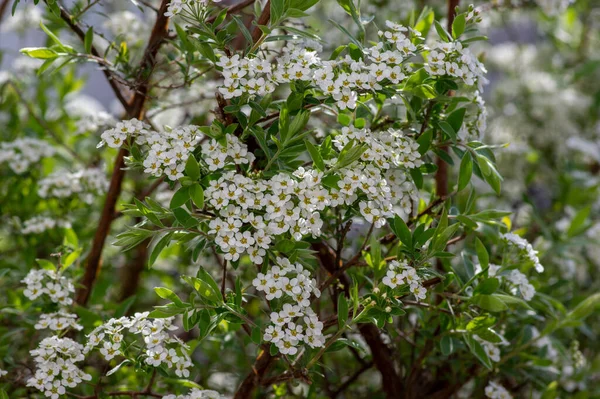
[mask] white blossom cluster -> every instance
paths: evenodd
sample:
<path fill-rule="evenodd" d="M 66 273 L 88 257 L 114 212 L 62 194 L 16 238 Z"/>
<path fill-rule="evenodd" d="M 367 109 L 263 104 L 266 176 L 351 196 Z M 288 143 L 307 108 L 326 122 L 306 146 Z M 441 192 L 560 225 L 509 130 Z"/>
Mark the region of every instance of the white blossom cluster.
<path fill-rule="evenodd" d="M 209 2 L 217 3 L 222 0 L 172 0 L 168 5 L 167 10 L 164 15 L 168 17 L 172 17 L 178 14 L 182 11 L 185 6 L 192 7 L 196 5 L 201 6 L 207 6 Z"/>
<path fill-rule="evenodd" d="M 57 336 L 51 336 L 41 341 L 37 349 L 30 351 L 36 366 L 36 371 L 34 376 L 27 381 L 27 386 L 33 387 L 43 392 L 45 396 L 53 399 L 57 399 L 66 393 L 66 388 L 73 388 L 83 381 L 89 381 L 93 377 L 79 369 L 76 363 L 84 360 L 83 346 L 69 338 L 61 338 Z"/>
<path fill-rule="evenodd" d="M 485 394 L 488 398 L 493 399 L 513 399 L 512 395 L 502 386 L 496 382 L 490 381 L 488 385 L 486 386 L 485 390 Z"/>
<path fill-rule="evenodd" d="M 202 145 L 202 150 L 203 158 L 207 165 L 210 171 L 215 171 L 224 168 L 227 163 L 234 163 L 235 165 L 250 164 L 254 161 L 255 157 L 253 153 L 249 152 L 246 145 L 240 141 L 238 137 L 227 133 L 226 138 L 226 146 L 223 146 L 213 139 Z"/>
<path fill-rule="evenodd" d="M 298 351 L 298 345 L 302 342 L 312 347 L 323 347 L 325 339 L 322 333 L 323 323 L 319 321 L 318 317 L 310 307 L 311 296 L 320 297 L 320 292 L 316 284 L 316 280 L 298 263 L 292 265 L 288 259 L 277 257 L 275 266 L 271 267 L 266 274 L 259 273 L 252 283 L 257 290 L 265 293 L 267 301 L 282 298 L 291 299 L 296 303 L 285 303 L 279 312 L 274 311 L 270 315 L 272 324 L 267 327 L 263 336 L 264 340 L 275 344 L 282 354 L 295 355 Z"/>
<path fill-rule="evenodd" d="M 263 96 L 275 90 L 278 85 L 298 81 L 303 81 L 318 89 L 325 95 L 333 97 L 339 109 L 355 109 L 359 94 L 381 90 L 383 84 L 398 84 L 406 77 L 405 73 L 410 71 L 403 62 L 416 54 L 419 48 L 410 40 L 421 41 L 420 33 L 387 20 L 386 25 L 388 30 L 378 32 L 382 41 L 364 51 L 360 60 L 355 61 L 349 55 L 341 60 L 322 60 L 316 53 L 321 50 L 321 46 L 309 41 L 302 43 L 292 43 L 283 49 L 283 53 L 273 64 L 260 56 L 253 58 L 240 58 L 238 54 L 231 57 L 222 55 L 217 65 L 223 69 L 224 84 L 219 90 L 226 99 L 240 96 L 244 93 Z"/>
<path fill-rule="evenodd" d="M 532 299 L 535 294 L 535 289 L 532 284 L 529 283 L 527 276 L 518 270 L 511 270 L 508 274 L 504 275 L 497 275 L 497 271 L 502 267 L 498 265 L 490 264 L 488 271 L 488 275 L 491 277 L 496 277 L 500 278 L 505 277 L 509 282 L 513 284 L 518 291 L 520 293 L 524 300 L 529 301 Z"/>
<path fill-rule="evenodd" d="M 58 312 L 50 313 L 41 315 L 40 318 L 35 325 L 34 328 L 38 330 L 49 329 L 53 331 L 62 331 L 68 329 L 82 330 L 84 328 L 79 324 L 77 322 L 77 315 L 69 313 L 63 310 L 59 310 Z"/>
<path fill-rule="evenodd" d="M 125 356 L 125 349 L 132 344 L 124 342 L 124 334 L 128 332 L 134 335 L 140 335 L 143 341 L 144 349 L 143 355 L 145 363 L 153 367 L 164 365 L 169 368 L 174 368 L 175 374 L 179 377 L 187 378 L 190 374 L 189 368 L 193 365 L 187 352 L 188 348 L 186 344 L 178 338 L 168 333 L 179 328 L 173 325 L 174 317 L 158 319 L 148 319 L 149 312 L 137 313 L 131 317 L 113 318 L 93 330 L 88 336 L 88 340 L 83 353 L 87 353 L 97 347 L 106 361 L 121 355 Z"/>
<path fill-rule="evenodd" d="M 487 72 L 484 66 L 470 50 L 464 47 L 460 41 L 455 41 L 451 42 L 436 42 L 427 56 L 428 62 L 425 66 L 425 70 L 430 74 L 436 76 L 449 76 L 461 79 L 466 85 L 470 86 L 477 85 L 478 91 L 482 91 L 483 85 L 487 83 L 487 79 L 484 76 Z"/>
<path fill-rule="evenodd" d="M 1 369 L 0 370 L 0 378 L 8 374 L 8 371 Z"/>
<path fill-rule="evenodd" d="M 205 390 L 194 388 L 186 395 L 166 395 L 161 399 L 220 399 L 224 397 L 216 391 L 212 390 Z"/>
<path fill-rule="evenodd" d="M 375 224 L 378 228 L 383 226 L 386 218 L 396 215 L 405 218 L 411 213 L 413 203 L 417 198 L 417 192 L 411 180 L 403 168 L 410 169 L 419 167 L 423 164 L 418 148 L 418 143 L 412 139 L 393 129 L 380 132 L 372 132 L 368 129 L 357 129 L 353 127 L 343 127 L 340 134 L 336 135 L 333 141 L 336 148 L 340 150 L 352 140 L 361 143 L 366 144 L 367 148 L 360 158 L 365 164 L 353 164 L 351 168 L 340 171 L 342 178 L 338 183 L 340 194 L 347 198 L 354 198 L 361 194 L 365 195 L 366 199 L 359 201 L 360 212 L 366 220 Z"/>
<path fill-rule="evenodd" d="M 407 261 L 400 262 L 395 260 L 389 263 L 388 270 L 385 277 L 381 280 L 383 284 L 393 289 L 397 287 L 405 284 L 409 286 L 411 292 L 417 300 L 425 299 L 427 290 L 422 284 L 422 278 L 417 274 L 416 269 L 408 265 Z"/>
<path fill-rule="evenodd" d="M 38 183 L 38 195 L 43 198 L 67 198 L 73 196 L 78 196 L 81 200 L 87 204 L 92 204 L 95 198 L 107 191 L 109 183 L 104 172 L 100 169 L 92 168 L 78 171 L 73 173 L 65 171 L 56 172 L 42 179 Z"/>
<path fill-rule="evenodd" d="M 21 282 L 27 284 L 23 294 L 29 299 L 34 300 L 45 294 L 52 302 L 65 306 L 71 305 L 73 301 L 70 294 L 75 292 L 75 286 L 71 280 L 55 270 L 39 269 L 32 269 Z"/>
<path fill-rule="evenodd" d="M 484 351 L 492 362 L 499 362 L 501 358 L 501 352 L 499 346 L 508 344 L 509 343 L 502 338 L 502 341 L 498 343 L 491 342 L 484 339 L 474 334 L 473 338 L 480 343 Z"/>
<path fill-rule="evenodd" d="M 23 222 L 22 234 L 39 234 L 47 230 L 50 230 L 58 227 L 63 228 L 71 228 L 71 223 L 67 220 L 59 220 L 53 219 L 49 217 L 43 216 L 36 216 Z"/>
<path fill-rule="evenodd" d="M 501 238 L 511 245 L 517 247 L 534 265 L 536 271 L 540 273 L 544 271 L 544 268 L 541 264 L 537 255 L 538 251 L 534 250 L 532 246 L 528 241 L 521 237 L 513 233 L 505 233 L 507 234 L 502 234 Z"/>
<path fill-rule="evenodd" d="M 115 118 L 110 114 L 106 112 L 103 108 L 93 100 L 85 96 L 79 95 L 69 100 L 65 107 L 70 117 L 77 118 L 76 127 L 76 134 L 80 135 L 89 132 L 94 132 L 103 127 L 114 126 L 116 122 Z M 123 25 L 131 29 L 131 24 Z M 115 22 L 111 19 L 107 21 Z"/>
<path fill-rule="evenodd" d="M 26 137 L 17 139 L 11 142 L 0 143 L 0 163 L 6 162 L 13 172 L 20 174 L 28 170 L 31 165 L 37 163 L 43 158 L 53 156 L 56 151 L 48 142 L 41 140 Z"/>
<path fill-rule="evenodd" d="M 478 139 L 482 137 L 487 128 L 487 122 L 488 112 L 485 103 L 479 91 L 474 91 L 471 102 L 475 107 L 475 112 L 469 112 L 465 115 L 465 119 L 460 129 L 457 133 L 460 138 L 466 141 L 473 139 Z"/>
<path fill-rule="evenodd" d="M 123 146 L 131 136 L 147 155 L 143 162 L 146 173 L 159 177 L 164 174 L 171 180 L 176 180 L 183 176 L 186 162 L 190 154 L 200 141 L 201 137 L 196 126 L 188 126 L 180 127 L 164 132 L 157 132 L 149 130 L 149 126 L 136 119 L 118 122 L 114 128 L 104 131 L 101 136 L 102 140 L 97 147 L 100 147 L 106 143 L 109 147 L 116 148 Z M 227 154 L 220 158 L 225 159 Z"/>

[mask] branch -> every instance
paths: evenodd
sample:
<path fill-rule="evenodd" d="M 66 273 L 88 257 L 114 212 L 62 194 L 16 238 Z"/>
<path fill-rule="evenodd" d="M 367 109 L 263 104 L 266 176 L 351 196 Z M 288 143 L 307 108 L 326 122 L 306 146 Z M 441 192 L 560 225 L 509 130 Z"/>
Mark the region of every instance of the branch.
<path fill-rule="evenodd" d="M 267 372 L 269 368 L 276 358 L 269 354 L 269 348 L 266 344 L 262 346 L 262 351 L 256 359 L 251 371 L 242 382 L 238 388 L 234 396 L 234 399 L 250 399 L 255 389 L 260 385 L 262 380 Z"/>
<path fill-rule="evenodd" d="M 394 360 L 391 352 L 387 345 L 383 342 L 378 328 L 374 324 L 367 323 L 363 324 L 359 324 L 358 329 L 370 348 L 374 364 L 380 372 L 382 379 L 382 388 L 388 399 L 395 399 L 401 397 L 402 387 L 402 381 L 396 369 Z M 312 244 L 312 249 L 316 251 L 316 256 L 319 260 L 322 267 L 327 270 L 330 274 L 334 274 L 340 266 L 335 263 L 335 253 L 329 249 L 326 245 L 321 242 L 316 242 Z M 344 292 L 348 297 L 350 286 L 350 280 L 347 274 L 343 273 L 338 277 L 343 287 Z"/>
<path fill-rule="evenodd" d="M 67 24 L 72 31 L 79 37 L 82 42 L 85 40 L 85 32 L 81 28 L 74 20 L 73 16 L 70 15 L 63 7 L 59 5 L 61 17 Z M 129 105 L 127 100 L 124 96 L 119 87 L 115 81 L 110 71 L 104 68 L 101 68 L 108 82 L 119 101 L 126 111 Z M 92 44 L 91 51 L 92 55 L 99 58 L 102 58 L 96 48 Z"/>
<path fill-rule="evenodd" d="M 241 10 L 254 3 L 256 1 L 254 0 L 246 0 L 238 4 L 231 6 L 227 8 L 227 13 L 228 15 L 236 12 Z M 215 21 L 217 16 L 216 16 L 209 18 L 206 22 L 207 24 L 211 24 Z"/>
<path fill-rule="evenodd" d="M 270 0 L 268 0 L 262 12 L 257 21 L 257 25 L 254 29 L 252 33 L 252 37 L 253 43 L 257 43 L 263 34 L 262 30 L 258 27 L 261 25 L 267 25 L 270 20 Z"/>
<path fill-rule="evenodd" d="M 358 370 L 351 376 L 336 390 L 330 395 L 330 399 L 335 399 L 339 395 L 358 379 L 363 373 L 367 371 L 373 366 L 373 361 L 366 363 Z"/>
<path fill-rule="evenodd" d="M 124 166 L 124 158 L 129 154 L 127 149 L 121 147 L 114 162 L 113 172 L 101 216 L 87 261 L 85 273 L 82 281 L 82 285 L 77 294 L 76 303 L 82 305 L 87 303 L 98 272 L 100 267 L 102 251 L 113 220 L 116 204 L 121 192 L 121 188 L 125 173 Z M 167 34 L 169 18 L 165 16 L 169 0 L 162 0 L 157 17 L 139 68 L 139 72 L 136 80 L 139 84 L 139 88 L 136 92 L 131 102 L 126 104 L 126 109 L 129 116 L 140 120 L 144 119 L 144 108 L 149 87 L 148 82 L 156 62 L 156 56 L 159 48 Z"/>

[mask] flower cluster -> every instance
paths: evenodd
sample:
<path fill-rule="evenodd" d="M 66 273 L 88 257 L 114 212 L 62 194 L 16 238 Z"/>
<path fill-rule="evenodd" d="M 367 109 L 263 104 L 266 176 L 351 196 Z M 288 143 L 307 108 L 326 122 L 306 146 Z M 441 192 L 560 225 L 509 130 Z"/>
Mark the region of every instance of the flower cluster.
<path fill-rule="evenodd" d="M 43 295 L 47 295 L 52 302 L 65 306 L 73 304 L 73 300 L 69 295 L 75 292 L 75 287 L 71 280 L 55 270 L 39 269 L 32 269 L 22 281 L 27 286 L 23 293 L 29 299 L 33 300 Z"/>
<path fill-rule="evenodd" d="M 71 98 L 65 107 L 70 117 L 77 119 L 76 128 L 76 134 L 83 134 L 87 132 L 96 132 L 100 127 L 114 126 L 116 122 L 115 118 L 110 114 L 103 110 L 99 105 L 86 96 L 79 95 Z M 127 25 L 129 34 L 131 34 L 131 23 Z M 109 22 L 115 22 L 112 18 Z"/>
<path fill-rule="evenodd" d="M 320 297 L 320 292 L 316 285 L 316 280 L 311 277 L 310 272 L 306 270 L 299 263 L 291 264 L 287 258 L 276 258 L 276 264 L 265 274 L 259 273 L 252 283 L 258 291 L 265 292 L 267 301 L 282 298 L 291 299 L 296 303 L 285 303 L 279 312 L 272 312 L 270 316 L 272 324 L 267 327 L 263 337 L 265 341 L 274 343 L 282 354 L 295 355 L 298 351 L 297 345 L 302 342 L 314 348 L 324 346 L 325 340 L 322 331 L 323 325 L 310 307 L 311 296 Z"/>
<path fill-rule="evenodd" d="M 544 268 L 541 264 L 537 255 L 538 253 L 527 240 L 513 233 L 506 233 L 501 236 L 503 240 L 512 245 L 518 248 L 534 265 L 536 271 L 540 273 L 544 271 Z"/>
<path fill-rule="evenodd" d="M 168 17 L 172 17 L 178 14 L 182 11 L 185 6 L 192 7 L 195 5 L 204 6 L 208 5 L 209 0 L 172 0 L 168 5 L 167 10 L 164 15 Z M 210 0 L 211 2 L 216 3 L 220 2 L 222 0 Z"/>
<path fill-rule="evenodd" d="M 428 62 L 425 66 L 425 70 L 430 74 L 436 76 L 449 76 L 461 79 L 467 85 L 471 86 L 477 84 L 480 92 L 483 86 L 488 81 L 484 76 L 487 71 L 482 63 L 473 54 L 469 49 L 464 47 L 460 41 L 454 41 L 452 42 L 435 42 L 427 57 Z"/>
<path fill-rule="evenodd" d="M 529 283 L 527 276 L 518 270 L 512 270 L 506 274 L 500 275 L 496 275 L 501 266 L 489 264 L 488 275 L 491 277 L 505 277 L 511 283 L 512 283 L 522 296 L 524 300 L 529 301 L 532 299 L 535 293 L 535 289 L 532 284 Z"/>
<path fill-rule="evenodd" d="M 488 398 L 493 399 L 512 399 L 512 395 L 502 386 L 496 382 L 490 381 L 488 385 L 486 386 L 485 390 L 485 394 Z"/>
<path fill-rule="evenodd" d="M 501 353 L 499 346 L 501 344 L 508 344 L 504 341 L 497 343 L 491 342 L 484 339 L 474 334 L 473 338 L 478 342 L 479 342 L 484 351 L 492 362 L 499 362 Z"/>
<path fill-rule="evenodd" d="M 45 329 L 49 329 L 53 331 L 61 331 L 72 328 L 76 330 L 81 330 L 84 328 L 77 323 L 77 315 L 69 313 L 61 309 L 60 311 L 52 313 L 46 314 L 42 314 L 37 322 L 34 327 L 39 330 Z"/>
<path fill-rule="evenodd" d="M 352 141 L 366 145 L 366 149 L 361 156 L 361 163 L 356 164 L 349 168 L 341 170 L 340 175 L 344 177 L 337 183 L 340 190 L 340 195 L 346 198 L 346 205 L 352 202 L 347 199 L 353 199 L 360 195 L 359 209 L 364 218 L 379 228 L 385 224 L 385 219 L 397 215 L 405 219 L 411 212 L 413 203 L 416 199 L 416 191 L 412 181 L 406 173 L 406 169 L 418 168 L 423 164 L 416 141 L 403 135 L 402 132 L 391 129 L 380 132 L 373 132 L 368 129 L 358 129 L 351 127 L 343 127 L 340 134 L 335 135 L 333 143 L 340 152 L 346 145 Z"/>
<path fill-rule="evenodd" d="M 397 287 L 405 284 L 409 286 L 411 292 L 417 300 L 425 299 L 427 290 L 422 284 L 422 278 L 417 274 L 416 269 L 408 265 L 407 261 L 401 261 L 403 262 L 395 261 L 389 262 L 389 269 L 382 281 L 383 284 L 393 289 Z"/>
<path fill-rule="evenodd" d="M 359 94 L 381 90 L 384 84 L 398 85 L 405 77 L 410 68 L 402 63 L 415 54 L 419 48 L 412 42 L 421 40 L 419 32 L 404 27 L 387 20 L 388 31 L 379 31 L 382 41 L 364 51 L 359 60 L 353 60 L 349 55 L 341 60 L 322 60 L 316 53 L 322 49 L 320 45 L 311 41 L 291 44 L 283 49 L 283 53 L 274 64 L 259 56 L 252 58 L 241 58 L 237 55 L 230 57 L 222 55 L 217 65 L 223 69 L 224 84 L 219 90 L 225 98 L 239 97 L 245 93 L 262 96 L 275 90 L 278 85 L 298 81 L 303 81 L 335 100 L 339 109 L 355 109 Z"/>
<path fill-rule="evenodd" d="M 225 135 L 226 145 L 223 146 L 213 139 L 202 145 L 202 150 L 203 158 L 207 165 L 210 171 L 215 171 L 224 168 L 227 163 L 232 163 L 236 165 L 246 164 L 250 164 L 254 161 L 255 157 L 250 151 L 249 153 L 247 146 L 239 140 L 239 138 L 230 134 Z"/>
<path fill-rule="evenodd" d="M 71 223 L 66 220 L 58 220 L 54 219 L 44 216 L 36 216 L 23 222 L 22 234 L 38 234 L 43 232 L 47 230 L 53 229 L 58 227 L 63 228 L 71 228 Z"/>
<path fill-rule="evenodd" d="M 187 395 L 169 395 L 163 396 L 163 399 L 221 399 L 223 396 L 216 391 L 212 390 L 202 390 L 197 388 L 193 388 Z"/>
<path fill-rule="evenodd" d="M 43 198 L 53 197 L 54 198 L 67 198 L 77 195 L 81 200 L 87 204 L 92 204 L 96 196 L 100 195 L 107 191 L 109 183 L 103 171 L 99 169 L 86 169 L 72 173 L 64 171 L 51 174 L 38 182 L 38 195 Z"/>
<path fill-rule="evenodd" d="M 171 181 L 182 177 L 187 159 L 201 139 L 196 126 L 187 126 L 181 127 L 161 133 L 149 130 L 149 126 L 136 119 L 126 121 L 118 122 L 114 128 L 107 130 L 101 135 L 102 139 L 98 146 L 102 146 L 105 142 L 109 147 L 116 148 L 123 146 L 130 138 L 134 138 L 136 143 L 142 147 L 147 155 L 142 163 L 146 173 L 159 177 L 165 174 Z"/>
<path fill-rule="evenodd" d="M 83 353 L 87 353 L 97 347 L 105 360 L 109 361 L 117 356 L 126 355 L 126 349 L 132 345 L 124 341 L 124 333 L 128 332 L 134 335 L 140 335 L 143 339 L 145 363 L 153 367 L 164 366 L 175 369 L 176 376 L 188 378 L 190 374 L 189 369 L 192 365 L 191 360 L 187 352 L 189 348 L 178 338 L 168 333 L 179 328 L 173 325 L 174 317 L 159 319 L 148 319 L 149 312 L 144 313 L 137 313 L 131 317 L 123 317 L 109 320 L 102 325 L 94 329 L 88 336 L 88 340 Z"/>
<path fill-rule="evenodd" d="M 91 380 L 91 375 L 87 374 L 77 367 L 76 363 L 84 360 L 83 347 L 82 345 L 68 338 L 61 338 L 57 336 L 53 336 L 43 339 L 37 349 L 30 351 L 36 365 L 36 371 L 34 376 L 27 381 L 27 386 L 33 387 L 43 392 L 45 396 L 53 399 L 57 399 L 65 394 L 66 388 L 73 388 L 83 381 L 87 381 Z"/>
<path fill-rule="evenodd" d="M 7 162 L 10 168 L 17 174 L 21 174 L 29 169 L 30 165 L 37 163 L 43 158 L 53 156 L 55 153 L 55 149 L 45 141 L 32 138 L 20 138 L 10 142 L 0 143 L 0 163 Z"/>

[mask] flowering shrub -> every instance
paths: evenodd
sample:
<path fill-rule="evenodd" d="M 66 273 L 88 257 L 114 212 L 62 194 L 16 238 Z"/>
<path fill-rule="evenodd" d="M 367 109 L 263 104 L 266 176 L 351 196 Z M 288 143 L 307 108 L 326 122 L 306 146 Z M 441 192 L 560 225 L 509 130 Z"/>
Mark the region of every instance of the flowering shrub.
<path fill-rule="evenodd" d="M 65 7 L 58 2 L 39 3 L 33 10 L 45 13 L 40 26 L 47 37 L 47 46 L 22 48 L 23 56 L 36 61 L 37 78 L 8 76 L 0 90 L 14 136 L 0 145 L 0 164 L 7 183 L 1 194 L 9 221 L 2 232 L 8 242 L 2 282 L 14 283 L 3 303 L 1 340 L 16 343 L 0 347 L 0 397 L 160 397 L 164 398 L 343 397 L 430 398 L 472 397 L 505 398 L 531 396 L 550 398 L 564 391 L 594 397 L 593 372 L 577 374 L 588 364 L 572 329 L 594 334 L 585 324 L 597 305 L 598 293 L 564 301 L 552 296 L 554 263 L 543 256 L 549 249 L 531 242 L 543 232 L 520 226 L 518 215 L 497 208 L 505 203 L 499 145 L 487 143 L 486 68 L 479 52 L 486 38 L 479 32 L 485 9 L 450 2 L 448 15 L 426 7 L 393 20 L 366 15 L 359 1 L 341 0 L 325 29 L 337 28 L 341 34 L 312 31 L 313 18 L 331 5 L 326 2 L 289 0 L 226 2 L 197 0 L 135 3 L 147 13 L 139 16 L 120 10 L 100 29 L 84 17 L 98 2 Z M 81 62 L 98 64 L 121 108 L 118 116 L 71 98 L 82 83 L 75 72 Z M 59 106 L 49 111 L 44 91 L 51 81 Z M 568 230 L 575 237 L 584 221 L 573 221 Z M 17 0 L 12 12 L 24 12 Z M 32 88 L 41 98 L 33 102 Z"/>

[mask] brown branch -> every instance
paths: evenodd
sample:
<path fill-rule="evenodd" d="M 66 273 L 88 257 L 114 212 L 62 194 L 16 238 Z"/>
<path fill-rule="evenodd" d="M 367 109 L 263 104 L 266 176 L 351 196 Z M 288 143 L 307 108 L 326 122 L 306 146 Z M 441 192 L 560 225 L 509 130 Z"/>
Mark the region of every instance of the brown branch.
<path fill-rule="evenodd" d="M 263 344 L 261 352 L 256 359 L 251 371 L 242 382 L 238 388 L 234 396 L 234 399 L 250 399 L 255 389 L 260 385 L 262 380 L 275 359 L 275 357 L 271 356 L 269 352 L 269 347 Z"/>
<path fill-rule="evenodd" d="M 246 0 L 238 4 L 231 6 L 227 8 L 227 13 L 228 15 L 236 12 L 241 10 L 254 3 L 256 1 L 254 0 Z M 207 24 L 211 24 L 215 21 L 217 16 L 216 16 L 209 18 L 206 22 Z"/>
<path fill-rule="evenodd" d="M 8 4 L 12 1 L 10 0 L 3 0 L 0 4 L 0 22 L 1 22 L 5 13 L 8 8 Z"/>
<path fill-rule="evenodd" d="M 396 369 L 392 354 L 387 345 L 383 341 L 379 329 L 373 324 L 366 323 L 359 324 L 358 329 L 370 348 L 374 364 L 380 372 L 382 379 L 382 388 L 388 399 L 394 399 L 399 398 L 402 391 L 402 381 Z M 331 274 L 333 274 L 341 267 L 335 263 L 335 253 L 322 242 L 316 242 L 312 244 L 312 248 L 316 253 L 316 257 L 319 259 L 321 266 Z M 343 273 L 338 277 L 343 287 L 344 292 L 348 297 L 350 286 L 350 280 L 347 274 Z"/>
<path fill-rule="evenodd" d="M 121 188 L 125 173 L 124 166 L 124 159 L 128 154 L 128 149 L 120 148 L 114 163 L 113 172 L 101 216 L 87 261 L 85 272 L 82 282 L 82 286 L 77 293 L 76 302 L 81 305 L 85 305 L 88 300 L 98 272 L 100 268 L 102 251 L 113 220 L 116 204 L 121 192 Z M 162 0 L 157 17 L 139 68 L 139 73 L 135 81 L 139 82 L 139 86 L 131 102 L 126 104 L 126 109 L 129 116 L 140 120 L 144 119 L 144 108 L 149 87 L 148 82 L 155 64 L 158 50 L 167 34 L 169 18 L 164 15 L 167 9 L 169 0 Z"/>
<path fill-rule="evenodd" d="M 268 0 L 262 12 L 257 21 L 257 25 L 254 29 L 252 33 L 252 37 L 253 43 L 255 43 L 260 39 L 263 34 L 262 30 L 259 27 L 259 25 L 267 25 L 269 22 L 271 14 L 270 13 L 270 0 Z"/>
<path fill-rule="evenodd" d="M 336 390 L 330 394 L 330 399 L 335 399 L 339 395 L 357 380 L 363 373 L 367 371 L 373 366 L 373 361 L 367 362 L 358 370 L 351 376 Z"/>

